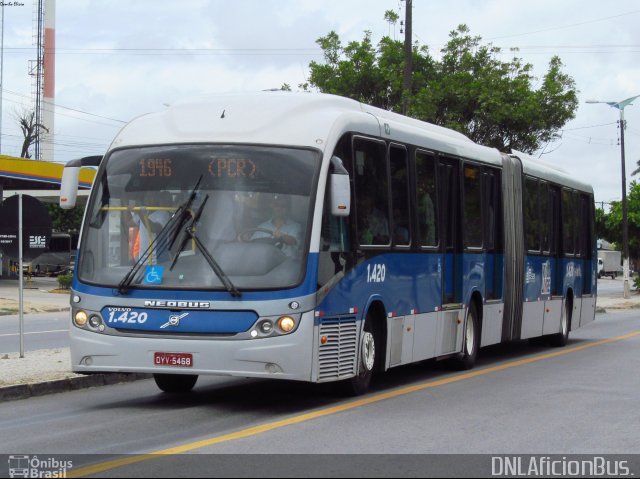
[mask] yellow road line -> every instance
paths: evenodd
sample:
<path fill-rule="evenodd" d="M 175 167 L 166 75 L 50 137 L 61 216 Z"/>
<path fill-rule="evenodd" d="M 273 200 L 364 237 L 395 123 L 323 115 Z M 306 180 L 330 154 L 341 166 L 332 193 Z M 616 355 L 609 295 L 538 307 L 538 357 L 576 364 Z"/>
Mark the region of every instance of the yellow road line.
<path fill-rule="evenodd" d="M 473 378 L 545 360 L 567 355 L 576 352 L 599 346 L 632 338 L 640 335 L 640 330 L 628 334 L 556 351 L 525 359 L 512 361 L 495 366 L 456 375 L 442 379 L 400 388 L 388 392 L 376 394 L 365 398 L 299 415 L 289 418 L 194 442 L 145 454 L 130 456 L 77 469 L 68 472 L 66 477 L 83 477 L 107 471 L 123 466 L 137 463 L 163 456 L 184 453 L 205 447 L 254 436 L 274 430 L 350 410 L 416 392 L 462 381 Z"/>

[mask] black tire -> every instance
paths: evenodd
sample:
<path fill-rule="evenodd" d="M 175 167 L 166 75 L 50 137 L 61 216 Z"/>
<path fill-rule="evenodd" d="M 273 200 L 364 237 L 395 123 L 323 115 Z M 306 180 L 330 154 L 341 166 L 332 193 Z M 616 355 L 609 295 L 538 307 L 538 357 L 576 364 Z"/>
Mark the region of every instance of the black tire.
<path fill-rule="evenodd" d="M 368 391 L 372 381 L 373 375 L 377 368 L 381 356 L 379 353 L 381 345 L 379 339 L 373 320 L 369 315 L 367 315 L 362 333 L 358 355 L 358 374 L 352 378 L 343 382 L 344 392 L 349 395 L 362 395 Z"/>
<path fill-rule="evenodd" d="M 556 334 L 550 335 L 548 338 L 550 345 L 554 347 L 562 347 L 566 346 L 568 342 L 570 325 L 571 317 L 571 313 L 572 305 L 570 301 L 565 300 L 564 306 L 562 310 L 562 315 L 561 319 L 560 332 Z"/>
<path fill-rule="evenodd" d="M 471 303 L 467 310 L 467 316 L 465 321 L 463 339 L 463 349 L 460 354 L 453 358 L 453 364 L 455 369 L 462 370 L 467 370 L 472 369 L 475 364 L 480 344 L 480 333 L 478 313 L 475 304 Z"/>
<path fill-rule="evenodd" d="M 196 383 L 199 375 L 186 375 L 164 374 L 154 374 L 154 379 L 158 387 L 163 391 L 167 393 L 186 393 L 192 390 Z"/>

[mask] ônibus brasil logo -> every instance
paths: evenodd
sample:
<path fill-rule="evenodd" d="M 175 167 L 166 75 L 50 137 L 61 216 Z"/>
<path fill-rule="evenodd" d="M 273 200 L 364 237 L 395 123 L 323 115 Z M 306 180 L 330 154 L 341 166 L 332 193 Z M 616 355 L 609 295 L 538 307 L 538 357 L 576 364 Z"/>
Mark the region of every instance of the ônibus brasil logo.
<path fill-rule="evenodd" d="M 10 478 L 65 478 L 68 471 L 74 466 L 71 460 L 62 460 L 52 457 L 38 458 L 38 456 L 18 455 L 10 455 L 8 459 L 9 475 Z"/>

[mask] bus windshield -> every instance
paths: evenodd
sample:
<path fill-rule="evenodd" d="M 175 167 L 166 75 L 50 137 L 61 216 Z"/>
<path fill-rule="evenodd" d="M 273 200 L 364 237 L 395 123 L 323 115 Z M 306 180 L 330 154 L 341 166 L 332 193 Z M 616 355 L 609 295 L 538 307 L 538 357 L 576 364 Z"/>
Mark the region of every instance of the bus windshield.
<path fill-rule="evenodd" d="M 228 283 L 241 290 L 286 288 L 298 285 L 304 278 L 314 193 L 320 164 L 320 153 L 314 150 L 274 147 L 230 145 L 179 145 L 171 146 L 129 148 L 115 151 L 105 159 L 94 186 L 95 190 L 88 208 L 79 257 L 78 278 L 82 282 L 116 288 L 126 282 L 128 288 L 149 288 L 223 290 Z"/>

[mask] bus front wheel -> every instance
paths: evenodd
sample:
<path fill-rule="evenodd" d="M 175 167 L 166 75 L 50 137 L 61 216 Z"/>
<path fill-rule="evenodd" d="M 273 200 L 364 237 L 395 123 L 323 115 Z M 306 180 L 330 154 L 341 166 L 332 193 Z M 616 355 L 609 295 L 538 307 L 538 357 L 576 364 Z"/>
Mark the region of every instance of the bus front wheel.
<path fill-rule="evenodd" d="M 361 337 L 359 354 L 358 359 L 358 372 L 355 377 L 345 381 L 344 385 L 348 394 L 355 395 L 360 395 L 365 393 L 369 389 L 378 359 L 377 356 L 378 352 L 377 350 L 378 344 L 372 318 L 367 315 Z"/>
<path fill-rule="evenodd" d="M 185 375 L 163 374 L 154 374 L 154 379 L 158 387 L 163 391 L 169 393 L 185 393 L 191 391 L 197 382 L 198 375 Z"/>

